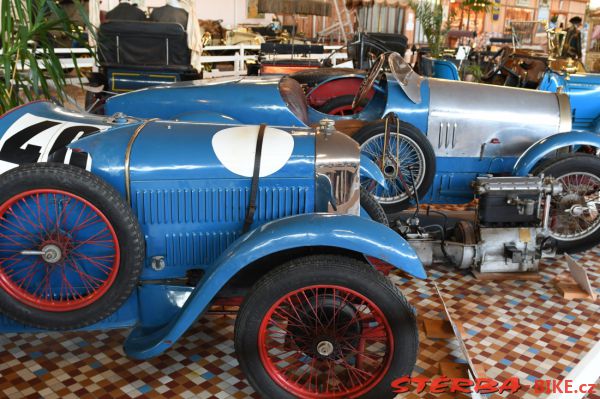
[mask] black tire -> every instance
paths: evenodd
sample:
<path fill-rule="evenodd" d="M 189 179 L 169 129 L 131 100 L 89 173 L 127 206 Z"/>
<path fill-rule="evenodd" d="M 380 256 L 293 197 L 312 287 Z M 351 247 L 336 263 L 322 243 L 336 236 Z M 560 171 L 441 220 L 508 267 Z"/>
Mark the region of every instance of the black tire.
<path fill-rule="evenodd" d="M 415 172 L 416 190 L 419 198 L 423 197 L 432 185 L 436 171 L 436 159 L 434 150 L 427 138 L 420 130 L 408 123 L 400 121 L 399 129 L 400 143 L 407 143 L 409 151 L 413 151 L 418 158 L 418 162 L 423 170 Z M 411 206 L 411 197 L 407 193 L 401 180 L 396 178 L 395 169 L 388 173 L 384 172 L 388 186 L 388 190 L 382 191 L 377 184 L 369 179 L 361 178 L 361 183 L 375 198 L 382 206 L 389 218 L 393 219 L 395 214 Z M 381 154 L 375 154 L 369 147 L 378 140 L 383 141 L 385 125 L 383 120 L 364 126 L 352 136 L 360 144 L 362 154 L 367 156 L 381 166 Z M 409 187 L 409 193 L 413 192 L 410 173 L 408 171 L 403 174 L 403 179 Z M 397 127 L 393 122 L 389 128 L 391 137 L 396 137 Z M 390 164 L 395 157 L 389 156 Z M 393 188 L 394 193 L 390 193 Z"/>
<path fill-rule="evenodd" d="M 600 205 L 600 158 L 590 154 L 573 153 L 546 161 L 534 169 L 533 174 L 542 174 L 556 178 L 563 184 L 563 192 L 553 197 L 552 201 L 550 227 L 551 235 L 557 242 L 557 247 L 560 252 L 576 252 L 586 250 L 600 243 L 600 212 L 593 210 L 578 216 L 566 211 L 577 205 L 583 205 L 588 202 L 594 202 Z M 574 176 L 579 174 L 579 180 L 576 176 L 574 185 L 565 184 L 569 175 Z M 586 184 L 585 188 L 582 184 Z"/>
<path fill-rule="evenodd" d="M 365 188 L 361 187 L 360 190 L 360 202 L 361 206 L 366 212 L 369 217 L 373 220 L 384 225 L 389 227 L 389 221 L 387 215 L 381 205 L 377 201 L 371 193 L 367 192 Z"/>
<path fill-rule="evenodd" d="M 324 114 L 339 115 L 341 116 L 346 115 L 351 115 L 355 113 L 352 109 L 352 103 L 354 99 L 354 95 L 343 95 L 345 96 L 336 97 L 331 99 L 326 102 L 320 107 L 319 106 L 318 111 Z"/>
<path fill-rule="evenodd" d="M 235 350 L 241 367 L 250 383 L 261 397 L 278 399 L 302 397 L 299 393 L 294 394 L 273 379 L 261 356 L 260 339 L 263 325 L 285 297 L 314 286 L 335 286 L 354 291 L 373 303 L 386 320 L 393 339 L 393 352 L 385 361 L 387 366 L 382 368 L 376 378 L 364 384 L 360 398 L 373 399 L 393 398 L 395 395 L 390 387 L 393 380 L 401 376 L 410 375 L 415 364 L 418 350 L 418 332 L 414 310 L 391 281 L 363 262 L 349 257 L 334 255 L 315 255 L 292 260 L 270 272 L 256 283 L 240 309 L 235 326 Z M 305 296 L 306 303 L 299 297 L 297 318 L 316 323 L 323 322 L 315 318 L 308 320 L 308 313 L 302 313 L 303 305 L 312 307 L 312 303 L 320 303 L 317 312 L 322 318 L 327 311 L 327 303 L 335 302 L 335 296 L 328 296 L 322 287 L 321 294 Z M 303 332 L 297 329 L 296 333 L 285 332 L 283 346 L 296 345 L 294 352 L 323 363 L 330 359 L 324 359 L 315 351 L 318 345 L 310 345 L 301 350 Z M 339 320 L 349 309 L 356 310 L 347 296 L 338 311 L 333 309 Z M 330 355 L 339 359 L 333 353 L 338 343 L 333 337 Z M 358 392 L 349 392 L 338 397 L 356 397 Z M 321 339 L 323 333 L 317 331 L 315 343 Z M 290 331 L 294 328 L 287 319 L 286 323 Z M 362 337 L 360 332 L 353 337 Z M 346 327 L 342 336 L 350 329 Z M 356 312 L 350 321 L 357 317 Z M 332 319 L 328 318 L 327 327 Z M 340 330 L 334 327 L 337 334 Z M 380 322 L 378 326 L 386 325 Z"/>
<path fill-rule="evenodd" d="M 145 255 L 144 237 L 134 214 L 129 206 L 115 189 L 98 177 L 83 169 L 68 165 L 48 163 L 40 163 L 20 166 L 7 172 L 0 176 L 0 212 L 0 242 L 7 253 L 4 258 L 12 254 L 17 257 L 23 266 L 13 266 L 4 261 L 0 262 L 0 273 L 4 276 L 13 275 L 15 280 L 0 286 L 0 312 L 21 323 L 40 328 L 52 330 L 76 329 L 98 322 L 115 312 L 128 298 L 138 281 Z M 48 247 L 49 242 L 61 248 L 58 258 L 51 263 L 39 254 L 22 254 L 22 246 L 13 244 L 10 251 L 6 250 L 8 238 L 7 231 L 8 222 L 5 216 L 17 221 L 30 218 L 35 228 L 30 228 L 32 236 L 23 241 L 26 247 L 42 249 Z M 15 272 L 17 267 L 29 268 L 32 263 L 42 264 L 29 278 L 31 282 L 21 291 L 15 291 L 17 278 L 22 271 Z M 36 197 L 38 213 L 22 212 L 23 218 L 19 218 L 19 209 L 25 209 L 28 202 L 35 205 Z M 61 283 L 59 289 L 54 279 L 60 274 L 68 282 L 69 290 Z M 95 278 L 96 285 L 85 284 L 82 272 Z M 48 282 L 41 289 L 37 294 L 43 282 Z M 95 281 L 87 277 L 88 284 Z M 36 305 L 36 299 L 43 307 Z M 102 276 L 107 276 L 101 284 Z M 74 215 L 79 212 L 79 219 Z"/>

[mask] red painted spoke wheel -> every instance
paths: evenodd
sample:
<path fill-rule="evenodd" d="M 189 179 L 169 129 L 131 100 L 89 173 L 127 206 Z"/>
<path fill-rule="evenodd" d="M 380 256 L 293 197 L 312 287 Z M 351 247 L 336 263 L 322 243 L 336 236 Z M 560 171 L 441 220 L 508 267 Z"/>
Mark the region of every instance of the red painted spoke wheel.
<path fill-rule="evenodd" d="M 57 312 L 71 311 L 87 306 L 102 297 L 114 282 L 119 271 L 120 257 L 119 243 L 114 228 L 106 217 L 99 209 L 84 198 L 62 190 L 52 189 L 28 190 L 12 197 L 0 207 L 0 287 L 17 300 L 27 305 L 44 311 Z"/>
<path fill-rule="evenodd" d="M 55 163 L 36 163 L 16 167 L 0 175 L 0 313 L 22 324 L 48 330 L 64 330 L 81 328 L 99 322 L 115 312 L 127 301 L 138 282 L 145 254 L 144 236 L 130 205 L 125 202 L 120 193 L 99 177 L 83 169 L 74 166 Z"/>
<path fill-rule="evenodd" d="M 394 340 L 390 326 L 384 314 L 373 302 L 354 290 L 337 285 L 314 285 L 290 292 L 273 304 L 262 321 L 259 332 L 259 344 L 261 360 L 270 377 L 288 391 L 302 398 L 322 398 L 359 397 L 378 384 L 388 371 L 394 346 Z"/>
<path fill-rule="evenodd" d="M 248 380 L 261 397 L 283 399 L 343 398 L 348 399 L 391 399 L 396 395 L 390 388 L 393 379 L 411 374 L 415 363 L 418 346 L 418 333 L 414 311 L 394 284 L 366 262 L 348 256 L 320 254 L 296 258 L 276 267 L 256 282 L 241 307 L 235 324 L 235 350 L 241 367 Z"/>

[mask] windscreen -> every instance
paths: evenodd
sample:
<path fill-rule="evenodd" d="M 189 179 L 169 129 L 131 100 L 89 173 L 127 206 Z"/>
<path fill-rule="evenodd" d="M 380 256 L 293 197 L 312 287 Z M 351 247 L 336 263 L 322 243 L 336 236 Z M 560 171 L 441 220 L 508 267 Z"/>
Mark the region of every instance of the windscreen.
<path fill-rule="evenodd" d="M 421 95 L 420 91 L 421 83 L 425 79 L 413 71 L 412 67 L 404 60 L 404 58 L 397 53 L 391 53 L 388 57 L 388 61 L 391 71 L 399 85 L 410 100 L 417 104 L 421 102 Z"/>

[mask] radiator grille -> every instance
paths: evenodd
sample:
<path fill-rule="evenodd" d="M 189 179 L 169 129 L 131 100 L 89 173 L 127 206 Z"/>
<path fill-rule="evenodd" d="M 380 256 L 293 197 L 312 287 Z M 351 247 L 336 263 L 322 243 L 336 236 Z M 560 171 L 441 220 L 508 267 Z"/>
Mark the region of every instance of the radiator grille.
<path fill-rule="evenodd" d="M 245 216 L 249 197 L 249 189 L 191 189 L 187 190 L 138 190 L 134 192 L 132 204 L 137 213 L 138 220 L 144 225 L 159 224 L 208 223 L 228 223 L 242 222 Z M 305 213 L 307 201 L 308 187 L 295 186 L 293 187 L 263 187 L 259 189 L 255 220 L 263 222 L 291 215 Z"/>
<path fill-rule="evenodd" d="M 163 242 L 156 241 L 152 251 L 154 255 L 164 255 L 167 268 L 204 265 L 212 263 L 241 233 L 249 198 L 249 189 L 241 188 L 233 189 L 181 189 L 163 190 L 145 189 L 133 190 L 132 203 L 140 223 L 150 237 L 165 237 Z M 257 197 L 257 206 L 254 221 L 262 224 L 275 219 L 307 212 L 307 203 L 309 188 L 304 186 L 282 187 L 260 187 Z"/>
<path fill-rule="evenodd" d="M 176 234 L 167 234 L 165 238 L 166 254 L 165 258 L 167 265 L 188 266 L 202 265 L 211 263 L 238 237 L 238 233 L 232 232 L 224 233 L 198 233 Z"/>

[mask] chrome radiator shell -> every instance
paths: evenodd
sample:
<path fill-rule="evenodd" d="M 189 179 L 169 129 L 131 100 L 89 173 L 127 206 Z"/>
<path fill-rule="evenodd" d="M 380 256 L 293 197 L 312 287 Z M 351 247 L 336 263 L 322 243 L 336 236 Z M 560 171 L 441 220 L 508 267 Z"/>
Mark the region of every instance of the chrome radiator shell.
<path fill-rule="evenodd" d="M 315 169 L 318 181 L 328 181 L 330 188 L 330 195 L 334 200 L 335 204 L 328 200 L 328 213 L 349 214 L 360 215 L 360 177 L 359 173 L 360 163 L 360 149 L 358 143 L 348 136 L 335 130 L 319 128 L 316 137 L 316 146 Z M 316 195 L 324 195 L 318 189 Z M 316 198 L 316 203 L 324 202 Z"/>

